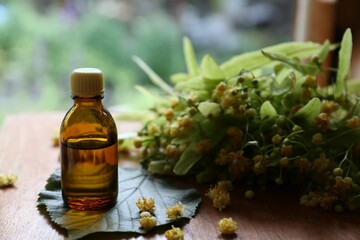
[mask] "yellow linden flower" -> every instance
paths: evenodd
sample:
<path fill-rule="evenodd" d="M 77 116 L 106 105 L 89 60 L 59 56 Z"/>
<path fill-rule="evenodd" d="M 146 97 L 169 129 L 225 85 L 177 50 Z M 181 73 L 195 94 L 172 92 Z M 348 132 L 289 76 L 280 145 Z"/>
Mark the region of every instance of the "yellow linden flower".
<path fill-rule="evenodd" d="M 4 174 L 0 173 L 0 187 L 6 187 L 12 185 L 17 179 L 19 177 L 14 174 Z"/>
<path fill-rule="evenodd" d="M 137 206 L 141 212 L 146 211 L 152 213 L 155 211 L 155 202 L 153 198 L 150 198 L 148 199 L 144 197 L 142 197 L 138 199 L 136 203 Z"/>
<path fill-rule="evenodd" d="M 226 207 L 230 205 L 231 201 L 230 197 L 229 192 L 225 191 L 220 191 L 219 194 L 214 197 L 213 201 L 213 205 L 214 207 L 219 209 L 219 211 L 221 211 L 226 208 Z"/>
<path fill-rule="evenodd" d="M 231 219 L 233 218 L 223 218 L 217 222 L 218 226 L 222 234 L 230 235 L 231 234 L 235 234 L 236 229 L 237 231 L 238 226 L 236 222 Z"/>
<path fill-rule="evenodd" d="M 213 204 L 214 207 L 219 209 L 219 211 L 221 211 L 230 205 L 231 201 L 229 192 L 228 191 L 224 185 L 218 184 L 211 188 L 210 188 L 206 195 L 207 196 L 212 200 Z"/>
<path fill-rule="evenodd" d="M 180 228 L 175 228 L 177 227 L 172 226 L 172 229 L 168 230 L 165 232 L 165 236 L 167 240 L 183 240 L 184 238 L 184 234 L 181 230 Z"/>
<path fill-rule="evenodd" d="M 141 217 L 139 221 L 140 221 L 140 224 L 143 229 L 148 230 L 149 230 L 156 226 L 157 222 L 157 221 L 156 217 L 152 216 L 148 217 Z"/>
<path fill-rule="evenodd" d="M 166 209 L 167 218 L 173 220 L 183 216 L 184 210 L 184 205 L 180 202 L 171 207 Z"/>

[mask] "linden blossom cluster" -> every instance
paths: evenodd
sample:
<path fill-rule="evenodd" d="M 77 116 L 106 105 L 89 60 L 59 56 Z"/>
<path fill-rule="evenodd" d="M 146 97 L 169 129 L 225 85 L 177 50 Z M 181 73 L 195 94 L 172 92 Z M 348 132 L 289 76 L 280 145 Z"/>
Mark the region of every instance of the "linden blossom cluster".
<path fill-rule="evenodd" d="M 260 51 L 237 56 L 219 66 L 210 56 L 204 56 L 199 68 L 194 59 L 189 42 L 185 41 L 185 58 L 189 70 L 187 74 L 178 74 L 174 77 L 175 87 L 171 90 L 157 79 L 157 83 L 170 95 L 166 98 L 156 98 L 159 104 L 151 110 L 156 114 L 154 118 L 146 122 L 134 144 L 142 150 L 142 164 L 150 172 L 158 174 L 195 175 L 198 182 L 205 182 L 226 180 L 231 182 L 242 181 L 259 185 L 263 188 L 272 183 L 277 185 L 294 184 L 303 186 L 309 193 L 301 198 L 301 204 L 339 211 L 343 209 L 360 210 L 360 161 L 360 105 L 357 95 L 344 91 L 351 88 L 345 86 L 345 79 L 348 69 L 349 62 L 343 62 L 350 57 L 351 34 L 347 30 L 341 44 L 337 81 L 336 85 L 322 89 L 317 86 L 319 78 L 325 76 L 326 69 L 322 69 L 321 63 L 325 61 L 327 53 L 334 48 L 328 41 L 323 44 L 305 43 L 287 43 L 273 46 Z M 230 194 L 228 189 L 222 187 L 218 184 L 206 194 L 220 211 L 230 204 Z M 155 75 L 141 63 L 142 67 L 153 79 Z M 236 74 L 244 65 L 248 70 L 242 70 Z"/>
<path fill-rule="evenodd" d="M 269 136 L 261 136 L 265 142 L 265 137 L 269 139 L 267 144 L 260 148 L 252 158 L 249 152 L 249 148 L 243 148 L 250 140 L 254 140 L 256 131 L 244 134 L 244 130 L 236 126 L 231 126 L 226 129 L 224 137 L 227 141 L 216 146 L 218 150 L 214 159 L 214 163 L 222 168 L 232 181 L 246 177 L 251 177 L 251 173 L 257 176 L 264 174 L 271 168 L 278 167 L 277 176 L 274 180 L 276 184 L 283 185 L 284 179 L 288 180 L 293 170 L 297 173 L 295 181 L 303 181 L 303 175 L 313 174 L 312 180 L 320 184 L 328 184 L 327 189 L 332 189 L 337 182 L 329 181 L 331 176 L 331 167 L 337 166 L 335 159 L 329 159 L 329 154 L 325 148 L 321 148 L 324 140 L 323 134 L 326 134 L 333 116 L 337 115 L 338 104 L 329 100 L 324 100 L 321 104 L 322 108 L 321 113 L 315 117 L 315 124 L 316 132 L 310 135 L 299 126 L 281 115 L 271 127 L 271 131 L 268 132 Z M 185 135 L 194 130 L 194 126 L 200 124 L 190 115 L 183 115 L 174 120 L 174 110 L 167 108 L 163 113 L 169 123 L 160 126 L 153 123 L 148 124 L 146 130 L 146 136 L 158 138 L 160 145 L 147 147 L 143 153 L 145 159 L 153 158 L 156 153 L 160 159 L 167 159 L 167 164 L 163 167 L 164 172 L 169 172 L 189 146 L 190 142 L 183 142 L 178 144 L 166 143 L 161 147 L 161 136 L 170 139 Z M 232 116 L 249 120 L 255 119 L 257 113 L 254 108 L 250 108 L 245 105 L 239 105 L 239 101 L 230 100 L 235 96 L 231 93 L 231 87 L 225 86 L 221 82 L 215 89 L 215 93 L 220 88 L 225 90 L 217 102 L 221 102 L 230 109 Z M 306 204 L 302 199 L 301 203 L 308 206 L 320 206 L 326 208 L 334 206 L 337 202 L 345 200 L 352 195 L 344 197 L 334 195 L 341 193 L 338 191 L 330 193 L 326 191 L 318 194 L 319 200 L 312 204 Z M 209 195 L 215 206 L 221 210 L 230 204 L 230 197 L 225 188 L 217 195 L 213 194 Z M 199 139 L 194 148 L 194 152 L 204 155 L 213 153 L 214 145 L 212 139 Z M 346 120 L 346 127 L 350 129 L 359 127 L 359 116 L 353 116 Z M 356 190 L 358 185 L 354 183 L 348 186 Z M 348 159 L 342 163 L 348 166 Z M 320 204 L 326 200 L 329 204 Z M 250 148 L 259 148 L 255 145 Z M 250 134 L 255 134 L 249 139 Z M 310 137 L 309 141 L 304 137 Z M 258 133 L 261 135 L 266 131 Z M 250 124 L 245 127 L 250 128 Z"/>
<path fill-rule="evenodd" d="M 233 221 L 231 217 L 229 218 L 223 218 L 221 219 L 217 222 L 218 226 L 219 229 L 222 234 L 226 235 L 230 235 L 235 234 L 236 230 L 238 229 L 238 225 L 237 222 Z"/>

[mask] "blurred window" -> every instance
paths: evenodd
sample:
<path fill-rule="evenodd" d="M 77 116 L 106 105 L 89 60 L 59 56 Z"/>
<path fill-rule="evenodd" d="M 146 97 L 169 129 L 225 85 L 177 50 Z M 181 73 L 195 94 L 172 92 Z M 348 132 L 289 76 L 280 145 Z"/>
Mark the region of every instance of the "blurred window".
<path fill-rule="evenodd" d="M 292 39 L 295 0 L 210 0 L 191 1 L 181 0 L 168 1 L 162 0 L 147 1 L 139 0 L 59 0 L 55 1 L 45 0 L 34 0 L 28 1 L 14 0 L 0 2 L 0 122 L 6 114 L 27 111 L 63 111 L 69 108 L 71 101 L 68 88 L 68 77 L 72 69 L 79 67 L 97 67 L 103 70 L 106 76 L 107 93 L 104 100 L 108 106 L 119 105 L 123 108 L 148 108 L 147 100 L 135 91 L 134 85 L 145 85 L 151 89 L 150 81 L 131 59 L 133 55 L 139 56 L 166 81 L 171 74 L 185 70 L 182 52 L 182 37 L 186 35 L 190 37 L 199 56 L 209 52 L 219 63 L 234 55 Z"/>

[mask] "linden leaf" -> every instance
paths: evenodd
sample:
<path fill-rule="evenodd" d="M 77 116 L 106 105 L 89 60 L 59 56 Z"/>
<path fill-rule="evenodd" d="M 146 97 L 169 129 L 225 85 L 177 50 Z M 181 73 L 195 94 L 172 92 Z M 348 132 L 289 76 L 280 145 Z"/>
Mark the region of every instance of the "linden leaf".
<path fill-rule="evenodd" d="M 49 179 L 45 189 L 40 192 L 38 202 L 38 206 L 46 206 L 46 209 L 50 216 L 51 220 L 67 230 L 69 239 L 78 239 L 91 233 L 100 232 L 122 232 L 145 233 L 146 231 L 140 227 L 139 220 L 139 210 L 136 205 L 137 199 L 142 196 L 149 198 L 150 197 L 154 198 L 156 206 L 154 214 L 158 222 L 156 228 L 174 222 L 167 219 L 166 213 L 166 209 L 179 202 L 183 203 L 185 207 L 184 216 L 176 220 L 183 220 L 190 219 L 195 213 L 197 207 L 201 200 L 200 196 L 195 189 L 184 189 L 173 186 L 163 180 L 147 175 L 143 169 L 119 167 L 119 192 L 116 206 L 107 211 L 80 211 L 67 208 L 64 204 L 62 198 L 60 182 L 60 170 L 58 169 L 53 173 Z"/>

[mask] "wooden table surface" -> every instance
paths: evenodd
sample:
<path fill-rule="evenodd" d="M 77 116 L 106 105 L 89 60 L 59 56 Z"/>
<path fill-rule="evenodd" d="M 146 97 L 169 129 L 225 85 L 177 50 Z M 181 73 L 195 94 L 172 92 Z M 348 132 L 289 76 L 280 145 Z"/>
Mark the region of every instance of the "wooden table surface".
<path fill-rule="evenodd" d="M 339 214 L 318 209 L 307 208 L 299 205 L 299 192 L 279 189 L 274 192 L 257 192 L 254 200 L 246 200 L 243 196 L 245 188 L 238 185 L 232 195 L 232 203 L 229 208 L 219 212 L 212 207 L 210 201 L 204 197 L 197 214 L 190 222 L 182 227 L 186 239 L 297 239 L 360 239 L 360 215 L 347 213 Z M 66 239 L 66 231 L 51 222 L 46 214 L 40 212 L 36 205 L 37 195 L 44 186 L 48 178 L 55 168 L 59 167 L 59 149 L 52 146 L 52 138 L 59 127 L 63 114 L 55 113 L 43 113 L 39 114 L 27 114 L 7 116 L 0 130 L 0 173 L 16 173 L 19 177 L 14 187 L 0 190 L 0 239 L 17 239 L 21 240 L 28 239 Z M 126 235 L 115 233 L 98 233 L 87 236 L 83 239 L 121 239 L 125 238 L 140 239 L 165 239 L 161 233 L 151 233 L 145 236 L 135 235 Z M 239 227 L 236 236 L 226 237 L 220 235 L 215 222 L 223 217 L 231 217 L 238 222 Z M 120 131 L 134 130 L 139 125 L 126 123 L 121 123 L 119 127 Z M 203 197 L 207 186 L 196 186 Z"/>

